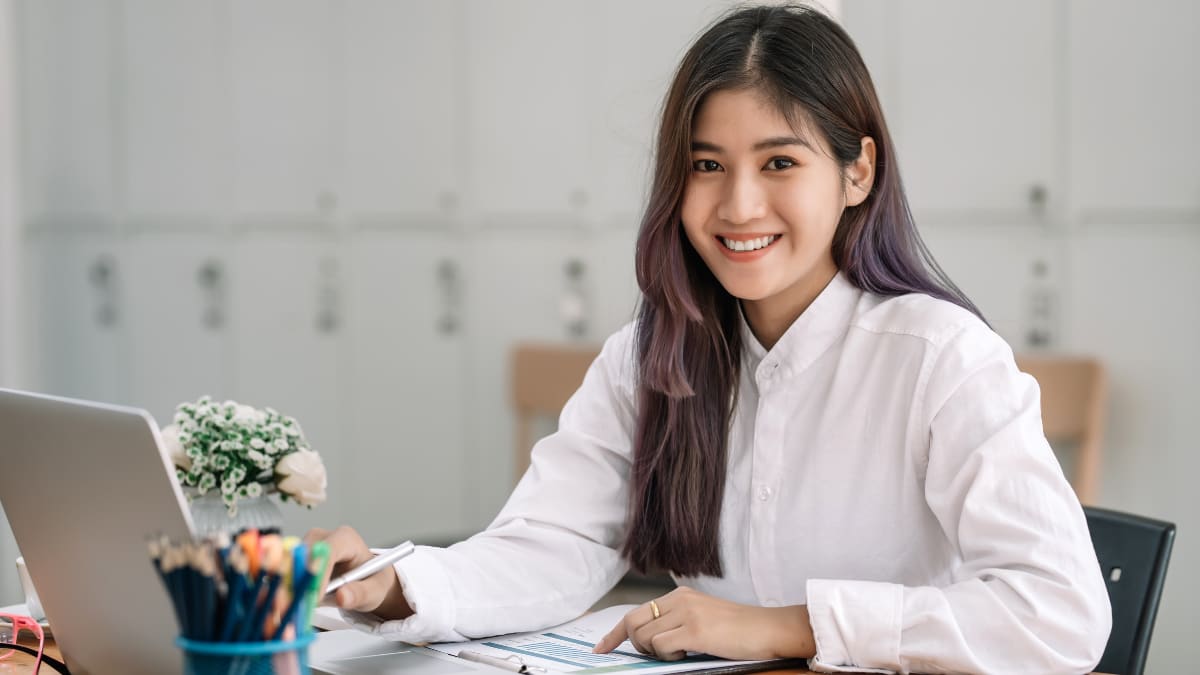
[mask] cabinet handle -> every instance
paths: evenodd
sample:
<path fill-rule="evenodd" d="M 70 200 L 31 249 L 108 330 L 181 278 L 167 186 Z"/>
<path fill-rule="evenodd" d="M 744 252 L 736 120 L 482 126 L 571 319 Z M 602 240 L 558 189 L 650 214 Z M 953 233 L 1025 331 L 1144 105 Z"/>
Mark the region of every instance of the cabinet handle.
<path fill-rule="evenodd" d="M 1026 293 L 1027 312 L 1026 339 L 1027 347 L 1031 349 L 1041 349 L 1052 347 L 1057 337 L 1058 305 L 1055 288 L 1050 279 L 1048 263 L 1042 259 L 1036 259 L 1032 266 L 1032 278 Z"/>
<path fill-rule="evenodd" d="M 1032 210 L 1036 213 L 1043 213 L 1048 203 L 1048 190 L 1042 183 L 1035 183 L 1030 187 L 1028 195 L 1030 205 Z"/>
<path fill-rule="evenodd" d="M 102 328 L 110 328 L 116 324 L 118 320 L 116 282 L 116 264 L 110 255 L 105 254 L 99 256 L 93 261 L 88 270 L 88 278 L 95 291 L 96 300 L 94 318 L 97 325 Z"/>
<path fill-rule="evenodd" d="M 225 322 L 225 278 L 223 266 L 219 261 L 210 259 L 203 262 L 197 270 L 197 281 L 202 297 L 202 304 L 200 320 L 202 326 L 207 330 L 216 331 L 221 329 Z"/>
<path fill-rule="evenodd" d="M 567 260 L 564 268 L 565 282 L 559 310 L 568 336 L 572 338 L 580 338 L 586 335 L 588 327 L 588 296 L 585 277 L 586 265 L 581 259 L 572 258 Z"/>
<path fill-rule="evenodd" d="M 461 327 L 462 283 L 457 263 L 450 259 L 441 259 L 436 266 L 435 273 L 442 298 L 441 309 L 435 321 L 435 328 L 439 334 L 450 336 L 457 334 Z"/>
<path fill-rule="evenodd" d="M 319 278 L 317 292 L 317 311 L 315 319 L 315 327 L 318 333 L 329 334 L 336 332 L 340 324 L 340 295 L 339 272 L 337 259 L 326 257 L 319 262 Z"/>

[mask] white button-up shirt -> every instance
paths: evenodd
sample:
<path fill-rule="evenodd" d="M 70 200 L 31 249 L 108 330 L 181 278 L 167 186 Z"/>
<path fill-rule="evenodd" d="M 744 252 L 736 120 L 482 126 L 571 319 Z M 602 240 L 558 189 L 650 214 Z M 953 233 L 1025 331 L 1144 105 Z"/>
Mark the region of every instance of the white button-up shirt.
<path fill-rule="evenodd" d="M 1037 382 L 1017 370 L 1010 347 L 975 316 L 952 304 L 921 295 L 884 298 L 860 291 L 840 273 L 768 352 L 742 323 L 744 347 L 738 400 L 728 442 L 728 469 L 718 534 L 725 577 L 679 578 L 679 582 L 732 601 L 765 606 L 807 604 L 817 645 L 813 669 L 940 672 L 1081 673 L 1095 667 L 1111 629 L 1109 601 L 1081 508 L 1043 435 Z M 396 566 L 414 616 L 383 623 L 359 614 L 348 619 L 383 636 L 408 641 L 447 641 L 542 628 L 572 619 L 609 590 L 628 568 L 619 553 L 625 531 L 637 384 L 633 325 L 612 336 L 561 415 L 558 431 L 535 444 L 530 468 L 489 530 L 447 549 L 422 548 Z"/>

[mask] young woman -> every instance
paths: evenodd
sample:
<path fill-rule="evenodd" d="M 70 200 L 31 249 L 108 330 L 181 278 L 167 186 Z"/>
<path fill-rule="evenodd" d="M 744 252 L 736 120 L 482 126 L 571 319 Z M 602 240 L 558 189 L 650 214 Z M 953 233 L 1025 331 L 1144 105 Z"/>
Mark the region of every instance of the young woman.
<path fill-rule="evenodd" d="M 1042 433 L 1037 384 L 1017 369 L 1010 349 L 938 269 L 917 235 L 901 186 L 894 150 L 869 75 L 849 36 L 825 15 L 802 7 L 739 8 L 711 27 L 685 55 L 664 104 L 652 193 L 638 239 L 636 268 L 643 295 L 636 321 L 610 338 L 561 416 L 559 431 L 536 444 L 531 467 L 488 530 L 448 549 L 423 548 L 387 571 L 337 591 L 336 601 L 360 626 L 392 639 L 446 641 L 546 627 L 580 615 L 630 568 L 669 570 L 682 587 L 632 611 L 596 648 L 607 652 L 628 636 L 640 650 L 671 660 L 693 650 L 731 658 L 808 657 L 813 668 L 912 671 L 1079 673 L 1092 669 L 1103 652 L 1111 622 L 1108 599 L 1082 512 Z M 353 529 L 309 533 L 329 540 L 339 572 L 372 557 Z"/>

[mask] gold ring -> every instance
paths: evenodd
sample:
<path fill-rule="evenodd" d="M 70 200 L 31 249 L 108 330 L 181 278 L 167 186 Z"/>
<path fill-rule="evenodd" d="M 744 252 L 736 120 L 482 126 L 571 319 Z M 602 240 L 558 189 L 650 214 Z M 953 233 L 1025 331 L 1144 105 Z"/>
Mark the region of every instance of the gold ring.
<path fill-rule="evenodd" d="M 649 603 L 652 613 L 654 619 L 659 619 L 661 615 L 660 610 L 658 606 L 654 600 L 650 600 Z"/>

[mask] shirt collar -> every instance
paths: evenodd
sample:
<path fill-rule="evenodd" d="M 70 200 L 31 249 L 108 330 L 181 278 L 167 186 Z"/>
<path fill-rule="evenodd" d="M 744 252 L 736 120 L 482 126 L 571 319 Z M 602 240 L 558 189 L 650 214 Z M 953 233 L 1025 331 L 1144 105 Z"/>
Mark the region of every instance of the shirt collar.
<path fill-rule="evenodd" d="M 799 372 L 810 365 L 831 346 L 844 335 L 862 292 L 847 279 L 843 272 L 839 271 L 801 315 L 794 321 L 771 349 L 767 351 L 754 335 L 747 322 L 743 312 L 739 312 L 743 345 L 743 366 L 761 376 L 782 371 L 784 375 Z"/>

